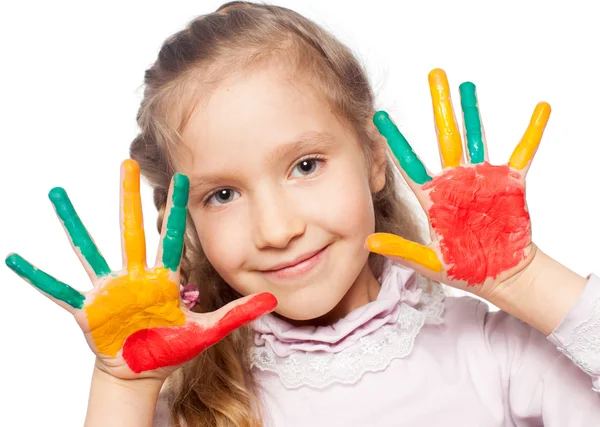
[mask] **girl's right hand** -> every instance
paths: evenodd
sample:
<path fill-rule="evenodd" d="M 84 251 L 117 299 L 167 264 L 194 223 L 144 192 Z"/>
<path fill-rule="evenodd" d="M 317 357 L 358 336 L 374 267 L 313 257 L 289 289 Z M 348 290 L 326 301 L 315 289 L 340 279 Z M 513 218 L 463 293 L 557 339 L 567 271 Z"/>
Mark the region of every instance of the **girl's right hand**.
<path fill-rule="evenodd" d="M 84 266 L 93 284 L 93 289 L 82 293 L 36 268 L 17 254 L 11 254 L 5 259 L 8 267 L 74 316 L 82 330 L 91 349 L 97 356 L 97 367 L 118 379 L 165 378 L 181 364 L 190 360 L 234 330 L 273 310 L 277 304 L 276 298 L 270 293 L 250 295 L 233 302 L 212 313 L 193 313 L 179 299 L 180 267 L 186 223 L 189 180 L 185 175 L 177 174 L 172 179 L 155 267 L 150 269 L 146 267 L 146 253 L 141 204 L 139 165 L 133 160 L 127 159 L 121 165 L 121 226 L 123 266 L 122 271 L 112 272 L 76 213 L 65 191 L 61 187 L 51 190 L 49 196 L 77 254 Z"/>

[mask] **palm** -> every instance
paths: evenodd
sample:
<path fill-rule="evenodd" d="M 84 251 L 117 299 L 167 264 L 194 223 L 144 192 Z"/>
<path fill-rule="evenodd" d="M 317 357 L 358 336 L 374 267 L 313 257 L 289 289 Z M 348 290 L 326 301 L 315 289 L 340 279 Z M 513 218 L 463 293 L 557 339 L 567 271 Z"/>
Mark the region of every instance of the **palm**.
<path fill-rule="evenodd" d="M 237 328 L 274 309 L 278 301 L 269 293 L 248 296 L 233 302 L 213 313 L 200 314 L 188 311 L 179 299 L 180 265 L 185 229 L 189 182 L 185 176 L 177 174 L 173 179 L 155 267 L 150 269 L 146 267 L 146 255 L 139 186 L 139 165 L 130 159 L 123 163 L 123 177 L 121 195 L 122 212 L 121 216 L 124 269 L 118 273 L 111 271 L 77 215 L 64 189 L 52 189 L 50 197 L 76 251 L 89 274 L 94 286 L 90 291 L 82 293 L 59 281 L 33 266 L 15 253 L 6 258 L 7 265 L 21 276 L 74 315 L 102 369 L 119 378 L 126 379 L 153 376 L 165 376 L 179 365 L 190 360 Z"/>
<path fill-rule="evenodd" d="M 125 375 L 133 368 L 137 370 L 143 365 L 137 354 L 143 350 L 151 353 L 150 342 L 143 342 L 129 360 L 124 360 L 126 343 L 132 343 L 127 339 L 138 333 L 152 328 L 180 326 L 184 323 L 187 309 L 180 307 L 178 286 L 176 282 L 169 279 L 169 271 L 163 268 L 139 271 L 136 275 L 128 272 L 120 276 L 103 279 L 97 287 L 86 294 L 86 301 L 83 309 L 75 312 L 74 317 L 81 328 L 91 348 L 98 356 L 101 363 L 110 371 L 121 371 L 119 376 Z"/>
<path fill-rule="evenodd" d="M 529 214 L 526 205 L 524 188 L 521 182 L 519 173 L 511 170 L 508 166 L 493 166 L 486 162 L 472 166 L 462 166 L 446 170 L 422 187 L 432 202 L 428 210 L 431 234 L 443 261 L 445 274 L 444 282 L 451 281 L 460 289 L 465 281 L 467 286 L 485 283 L 487 287 L 493 287 L 505 278 L 504 272 L 510 272 L 526 264 L 532 253 L 531 230 Z"/>
<path fill-rule="evenodd" d="M 428 171 L 386 113 L 377 113 L 374 121 L 382 135 L 386 137 L 397 160 L 399 168 L 427 214 L 430 226 L 431 243 L 425 246 L 391 235 L 380 233 L 370 236 L 367 243 L 371 250 L 391 257 L 418 270 L 429 277 L 455 287 L 482 295 L 490 295 L 499 284 L 523 269 L 533 257 L 535 247 L 531 240 L 531 225 L 525 197 L 525 176 L 538 145 L 550 111 L 549 104 L 539 103 L 525 135 L 513 153 L 509 163 L 504 165 L 491 165 L 487 159 L 487 149 L 480 120 L 474 85 L 467 83 L 461 85 L 461 97 L 466 133 L 467 160 L 463 154 L 461 137 L 455 122 L 445 72 L 435 69 L 429 76 L 441 158 L 444 167 L 441 173 L 434 175 Z"/>

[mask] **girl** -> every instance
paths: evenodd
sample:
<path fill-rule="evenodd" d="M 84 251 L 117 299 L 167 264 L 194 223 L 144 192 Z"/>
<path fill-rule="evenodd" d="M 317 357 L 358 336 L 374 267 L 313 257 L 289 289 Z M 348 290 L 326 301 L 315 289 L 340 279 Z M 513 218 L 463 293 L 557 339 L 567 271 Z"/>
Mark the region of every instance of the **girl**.
<path fill-rule="evenodd" d="M 145 79 L 146 89 L 137 119 L 141 129 L 121 170 L 123 271 L 111 272 L 62 188 L 52 189 L 49 197 L 95 287 L 84 295 L 34 267 L 15 253 L 6 258 L 8 266 L 74 315 L 96 357 L 86 425 L 269 426 L 525 425 L 590 426 L 600 421 L 600 279 L 593 274 L 583 279 L 547 256 L 533 244 L 524 191 L 525 177 L 549 116 L 549 105 L 540 103 L 522 140 L 505 166 L 490 165 L 473 84 L 461 84 L 461 103 L 466 131 L 464 151 L 454 116 L 444 71 L 432 70 L 429 79 L 443 170 L 438 176 L 429 172 L 385 112 L 375 113 L 373 96 L 365 74 L 349 50 L 308 19 L 281 7 L 234 2 L 198 19 L 166 41 Z M 160 248 L 153 269 L 147 269 L 139 190 L 139 172 L 150 180 L 159 214 Z M 414 216 L 396 193 L 396 170 L 400 172 L 429 216 L 431 243 L 425 243 Z M 439 282 L 468 291 L 504 310 L 488 314 L 487 305 L 474 298 L 445 297 Z M 180 301 L 179 284 L 197 283 L 199 300 L 187 286 Z"/>

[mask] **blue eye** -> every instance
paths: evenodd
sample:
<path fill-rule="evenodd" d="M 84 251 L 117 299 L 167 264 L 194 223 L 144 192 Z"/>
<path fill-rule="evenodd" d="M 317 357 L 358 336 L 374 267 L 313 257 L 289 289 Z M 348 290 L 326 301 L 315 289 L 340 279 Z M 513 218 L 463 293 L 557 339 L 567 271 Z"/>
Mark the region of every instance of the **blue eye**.
<path fill-rule="evenodd" d="M 307 176 L 312 174 L 316 172 L 321 166 L 324 160 L 312 157 L 301 160 L 294 166 L 294 171 L 298 170 L 301 176 Z"/>
<path fill-rule="evenodd" d="M 230 202 L 239 196 L 238 192 L 232 189 L 224 188 L 225 189 L 220 189 L 216 191 L 206 200 L 205 204 L 216 205 L 222 205 L 226 204 Z M 237 193 L 237 197 L 234 195 Z"/>

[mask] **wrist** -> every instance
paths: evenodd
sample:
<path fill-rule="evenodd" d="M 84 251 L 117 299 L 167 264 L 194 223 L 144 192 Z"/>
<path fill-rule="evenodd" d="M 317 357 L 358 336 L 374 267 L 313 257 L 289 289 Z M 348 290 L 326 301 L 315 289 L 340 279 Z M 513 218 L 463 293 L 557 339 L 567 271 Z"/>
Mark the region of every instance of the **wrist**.
<path fill-rule="evenodd" d="M 586 279 L 570 270 L 547 255 L 537 248 L 534 258 L 526 268 L 498 286 L 499 290 L 489 301 L 500 309 L 518 318 L 548 336 L 560 323 L 577 301 L 586 285 Z"/>
<path fill-rule="evenodd" d="M 95 366 L 92 378 L 88 408 L 85 424 L 86 427 L 97 427 L 110 425 L 112 427 L 130 427 L 139 426 L 148 427 L 152 426 L 156 406 L 161 388 L 164 383 L 164 379 L 154 378 L 144 378 L 127 380 L 118 378 Z"/>
<path fill-rule="evenodd" d="M 126 393 L 158 394 L 164 383 L 165 379 L 150 377 L 151 378 L 125 379 L 117 378 L 99 367 L 95 364 L 92 379 L 92 384 L 94 382 L 120 390 Z"/>

